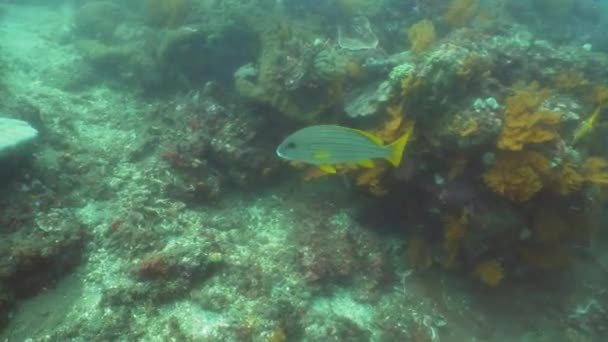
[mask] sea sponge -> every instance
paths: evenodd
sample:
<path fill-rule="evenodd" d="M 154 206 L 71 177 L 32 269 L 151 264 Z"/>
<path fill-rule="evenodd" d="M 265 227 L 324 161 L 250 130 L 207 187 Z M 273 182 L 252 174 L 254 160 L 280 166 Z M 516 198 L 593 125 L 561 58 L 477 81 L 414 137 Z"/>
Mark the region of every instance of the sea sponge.
<path fill-rule="evenodd" d="M 531 151 L 522 151 L 520 152 L 505 152 L 501 153 L 493 167 L 486 171 L 483 176 L 484 181 L 487 186 L 495 192 L 511 200 L 519 202 L 524 202 L 530 199 L 543 188 L 543 176 L 547 174 L 550 170 L 550 164 L 549 160 L 539 153 Z"/>
<path fill-rule="evenodd" d="M 429 49 L 436 40 L 436 35 L 434 25 L 430 20 L 426 19 L 418 22 L 412 25 L 408 30 L 408 37 L 411 45 L 411 49 L 414 54 L 419 54 Z"/>
<path fill-rule="evenodd" d="M 559 136 L 558 131 L 558 127 L 561 117 L 560 113 L 540 109 L 540 105 L 550 95 L 547 90 L 539 89 L 537 83 L 533 83 L 526 88 L 516 90 L 515 93 L 506 99 L 503 127 L 498 140 L 498 147 L 503 150 L 520 151 L 526 144 L 541 143 L 556 140 Z"/>

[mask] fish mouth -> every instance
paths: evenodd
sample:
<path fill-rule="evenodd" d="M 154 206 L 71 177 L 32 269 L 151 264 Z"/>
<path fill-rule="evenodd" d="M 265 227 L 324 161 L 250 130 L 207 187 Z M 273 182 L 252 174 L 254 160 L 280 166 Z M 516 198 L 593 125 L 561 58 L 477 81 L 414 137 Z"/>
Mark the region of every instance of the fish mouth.
<path fill-rule="evenodd" d="M 286 155 L 281 152 L 281 150 L 280 145 L 276 150 L 276 152 L 275 150 L 277 156 L 283 159 L 289 159 Z"/>

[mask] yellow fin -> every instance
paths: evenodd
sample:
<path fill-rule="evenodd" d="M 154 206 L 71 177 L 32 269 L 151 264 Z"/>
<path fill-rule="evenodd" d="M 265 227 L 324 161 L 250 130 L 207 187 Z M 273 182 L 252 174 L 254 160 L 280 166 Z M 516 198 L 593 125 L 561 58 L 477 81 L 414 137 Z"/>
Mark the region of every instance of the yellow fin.
<path fill-rule="evenodd" d="M 373 168 L 375 165 L 373 161 L 369 159 L 365 160 L 362 160 L 356 163 L 359 165 L 365 168 Z"/>
<path fill-rule="evenodd" d="M 334 174 L 338 171 L 332 165 L 326 164 L 322 164 L 318 167 L 323 171 L 327 173 Z"/>
<path fill-rule="evenodd" d="M 407 127 L 403 135 L 395 141 L 389 145 L 391 151 L 391 155 L 386 158 L 394 167 L 399 167 L 403 154 L 404 150 L 411 137 L 415 123 L 411 122 Z"/>
<path fill-rule="evenodd" d="M 355 129 L 350 129 L 357 132 L 362 135 L 363 135 L 368 138 L 376 144 L 379 145 L 383 145 L 384 142 L 383 141 L 380 137 L 374 135 L 374 134 L 361 130 Z"/>

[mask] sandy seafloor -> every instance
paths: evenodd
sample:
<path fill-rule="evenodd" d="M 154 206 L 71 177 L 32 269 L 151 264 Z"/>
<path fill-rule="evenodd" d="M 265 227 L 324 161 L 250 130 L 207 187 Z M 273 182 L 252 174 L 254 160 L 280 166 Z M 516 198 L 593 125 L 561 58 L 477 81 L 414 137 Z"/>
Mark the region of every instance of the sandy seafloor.
<path fill-rule="evenodd" d="M 0 341 L 111 341 L 228 341 L 232 340 L 281 341 L 277 332 L 287 312 L 298 318 L 303 340 L 318 341 L 343 340 L 390 340 L 387 330 L 405 324 L 416 341 L 604 341 L 602 337 L 589 334 L 586 325 L 600 324 L 596 320 L 607 317 L 600 299 L 606 300 L 606 274 L 592 262 L 583 261 L 570 273 L 543 284 L 490 289 L 462 277 L 434 271 L 415 272 L 405 263 L 395 262 L 395 276 L 384 287 L 369 279 L 367 270 L 356 271 L 348 280 L 319 288 L 306 282 L 295 259 L 302 250 L 294 236 L 310 234 L 322 240 L 324 234 L 341 234 L 354 240 L 349 248 L 374 249 L 397 261 L 403 253 L 403 237 L 355 220 L 356 206 L 365 205 L 366 198 L 359 198 L 339 179 L 278 185 L 256 193 L 227 194 L 218 204 L 191 208 L 159 194 L 161 185 L 170 177 L 162 160 L 153 157 L 137 163 L 129 162 L 128 152 L 146 128 L 151 108 L 158 105 L 150 100 L 142 100 L 127 90 L 101 84 L 71 91 L 62 90 L 61 81 L 69 76 L 80 57 L 71 45 L 55 39 L 70 28 L 63 8 L 10 5 L 0 24 L 3 57 L 10 64 L 5 82 L 15 96 L 39 107 L 43 120 L 51 133 L 65 141 L 64 148 L 39 145 L 37 167 L 62 178 L 62 164 L 55 160 L 67 154 L 74 163 L 96 171 L 65 197 L 74 199 L 71 203 L 54 208 L 56 214 L 74 216 L 86 226 L 88 237 L 84 261 L 74 270 L 36 295 L 18 303 L 5 330 L 0 333 Z M 110 305 L 101 303 L 105 292 L 114 289 L 139 287 L 130 271 L 136 262 L 128 258 L 128 243 L 108 243 L 107 228 L 119 217 L 129 214 L 129 208 L 144 205 L 155 217 L 155 231 L 162 232 L 166 250 L 210 245 L 200 240 L 212 234 L 218 248 L 198 252 L 222 264 L 210 277 L 191 286 L 187 293 L 167 302 L 151 304 L 145 300 L 123 299 L 124 304 Z M 321 215 L 327 215 L 329 224 L 321 230 L 301 226 Z"/>

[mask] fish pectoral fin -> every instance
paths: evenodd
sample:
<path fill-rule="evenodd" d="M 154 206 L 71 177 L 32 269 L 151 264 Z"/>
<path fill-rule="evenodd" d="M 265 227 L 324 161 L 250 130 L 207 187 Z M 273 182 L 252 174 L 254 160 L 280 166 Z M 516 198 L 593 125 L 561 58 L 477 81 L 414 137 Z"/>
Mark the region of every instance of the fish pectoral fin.
<path fill-rule="evenodd" d="M 319 160 L 327 159 L 331 157 L 331 153 L 328 151 L 318 151 L 313 154 L 313 158 Z"/>
<path fill-rule="evenodd" d="M 338 171 L 332 165 L 326 164 L 322 164 L 318 167 L 323 171 L 327 173 L 334 174 Z"/>
<path fill-rule="evenodd" d="M 370 159 L 366 159 L 368 160 L 364 160 L 357 162 L 358 165 L 363 167 L 366 168 L 373 168 L 375 166 L 374 162 Z"/>

